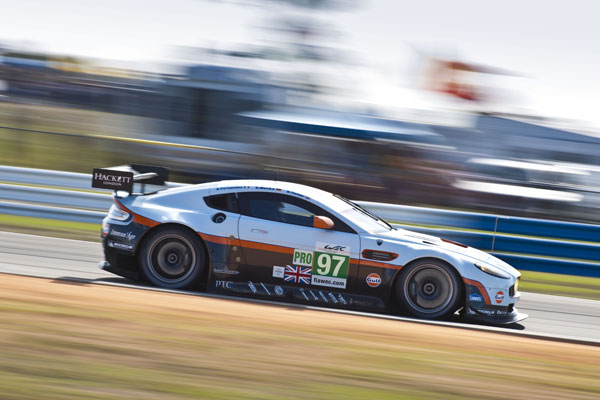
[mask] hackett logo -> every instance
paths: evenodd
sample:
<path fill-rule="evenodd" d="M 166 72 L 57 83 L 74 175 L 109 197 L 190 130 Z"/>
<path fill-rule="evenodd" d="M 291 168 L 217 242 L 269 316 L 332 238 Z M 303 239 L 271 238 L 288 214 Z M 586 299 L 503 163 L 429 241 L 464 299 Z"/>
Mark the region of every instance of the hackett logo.
<path fill-rule="evenodd" d="M 104 174 L 100 172 L 96 172 L 94 175 L 94 179 L 104 181 L 105 183 L 109 183 L 111 182 L 128 184 L 131 182 L 131 178 L 129 177 L 114 175 Z"/>
<path fill-rule="evenodd" d="M 92 176 L 92 187 L 116 190 L 123 190 L 131 192 L 133 185 L 133 173 L 129 171 L 121 171 L 102 169 L 94 169 Z"/>

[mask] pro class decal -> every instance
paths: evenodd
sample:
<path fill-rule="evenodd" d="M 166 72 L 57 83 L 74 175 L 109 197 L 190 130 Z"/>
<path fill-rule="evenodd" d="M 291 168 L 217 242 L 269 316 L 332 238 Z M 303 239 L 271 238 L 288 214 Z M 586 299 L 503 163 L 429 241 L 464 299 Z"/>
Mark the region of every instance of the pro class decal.
<path fill-rule="evenodd" d="M 367 285 L 373 288 L 379 287 L 382 281 L 380 275 L 376 273 L 369 273 L 371 274 L 367 275 L 366 280 Z"/>
<path fill-rule="evenodd" d="M 293 255 L 293 257 L 292 264 L 297 265 L 311 267 L 313 266 L 313 257 L 314 255 L 312 251 L 306 251 L 295 249 Z"/>

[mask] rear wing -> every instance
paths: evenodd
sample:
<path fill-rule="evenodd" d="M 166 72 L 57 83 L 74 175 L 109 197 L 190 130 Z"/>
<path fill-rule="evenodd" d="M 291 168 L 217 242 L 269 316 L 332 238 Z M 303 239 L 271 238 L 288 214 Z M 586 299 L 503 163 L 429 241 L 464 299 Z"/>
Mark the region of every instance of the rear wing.
<path fill-rule="evenodd" d="M 154 186 L 165 186 L 169 173 L 167 168 L 137 164 L 121 165 L 104 169 L 94 168 L 92 175 L 92 187 L 96 188 L 109 189 L 116 191 L 124 191 L 134 195 L 134 184 L 140 184 L 139 189 L 135 194 L 144 194 L 158 191 L 161 189 Z M 147 188 L 152 190 L 146 192 Z"/>

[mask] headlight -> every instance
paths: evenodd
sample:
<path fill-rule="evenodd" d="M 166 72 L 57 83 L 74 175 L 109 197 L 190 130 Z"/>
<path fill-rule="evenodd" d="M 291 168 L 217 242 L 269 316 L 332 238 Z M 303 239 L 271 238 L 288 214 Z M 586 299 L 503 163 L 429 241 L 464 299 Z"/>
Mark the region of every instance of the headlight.
<path fill-rule="evenodd" d="M 498 268 L 488 264 L 489 265 L 484 265 L 476 263 L 474 265 L 480 270 L 485 273 L 499 278 L 506 279 L 510 279 L 510 275 Z"/>
<path fill-rule="evenodd" d="M 128 219 L 129 217 L 129 213 L 121 209 L 115 205 L 112 205 L 109 210 L 108 214 L 108 218 L 120 221 L 124 221 Z"/>

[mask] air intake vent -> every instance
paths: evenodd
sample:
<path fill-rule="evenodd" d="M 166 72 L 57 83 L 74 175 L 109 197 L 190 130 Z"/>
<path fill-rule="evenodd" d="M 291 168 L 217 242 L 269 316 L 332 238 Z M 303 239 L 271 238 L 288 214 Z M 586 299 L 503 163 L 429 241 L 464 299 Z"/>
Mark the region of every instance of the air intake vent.
<path fill-rule="evenodd" d="M 442 238 L 441 240 L 446 243 L 448 243 L 465 248 L 468 248 L 468 246 L 464 244 L 457 242 Z"/>
<path fill-rule="evenodd" d="M 367 249 L 362 252 L 362 254 L 363 258 L 370 259 L 378 261 L 389 261 L 393 260 L 398 257 L 398 254 L 384 251 Z"/>

